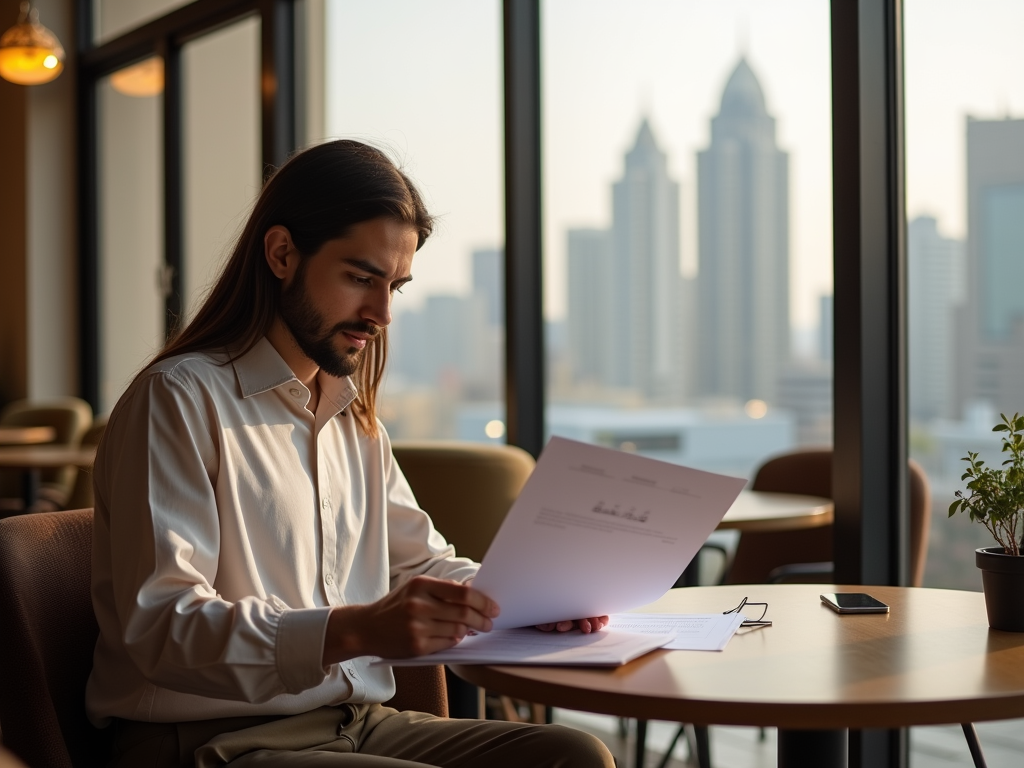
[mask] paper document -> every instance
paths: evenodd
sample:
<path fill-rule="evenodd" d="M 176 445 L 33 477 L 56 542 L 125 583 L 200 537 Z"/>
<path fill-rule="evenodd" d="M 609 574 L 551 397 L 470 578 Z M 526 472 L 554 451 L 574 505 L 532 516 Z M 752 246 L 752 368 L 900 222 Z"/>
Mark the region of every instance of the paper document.
<path fill-rule="evenodd" d="M 747 481 L 662 462 L 648 458 L 556 437 L 549 442 L 527 484 L 509 512 L 485 556 L 472 585 L 496 601 L 502 612 L 494 623 L 496 630 L 617 613 L 653 602 L 669 590 L 735 500 Z"/>
<path fill-rule="evenodd" d="M 396 666 L 414 666 L 438 664 L 511 664 L 577 666 L 619 666 L 660 647 L 673 638 L 669 635 L 643 634 L 605 630 L 584 634 L 578 631 L 564 632 L 542 632 L 533 628 L 494 631 L 467 636 L 456 646 L 448 650 L 410 659 L 392 660 L 380 660 L 372 663 Z"/>
<path fill-rule="evenodd" d="M 607 629 L 628 632 L 661 636 L 669 633 L 673 639 L 662 647 L 667 650 L 685 650 L 722 651 L 746 617 L 739 613 L 721 614 L 667 614 L 625 613 L 613 615 Z"/>

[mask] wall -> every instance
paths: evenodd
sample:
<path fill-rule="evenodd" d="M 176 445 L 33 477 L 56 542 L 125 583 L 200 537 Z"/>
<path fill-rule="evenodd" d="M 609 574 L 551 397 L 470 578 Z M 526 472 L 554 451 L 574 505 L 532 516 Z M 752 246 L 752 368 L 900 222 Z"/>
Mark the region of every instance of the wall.
<path fill-rule="evenodd" d="M 58 36 L 70 56 L 64 71 L 53 83 L 29 88 L 0 81 L 0 168 L 4 168 L 0 188 L 0 230 L 3 234 L 0 263 L 0 404 L 21 397 L 40 398 L 78 393 L 77 336 L 77 231 L 76 218 L 75 87 L 73 5 L 69 0 L 41 0 L 34 5 L 39 9 L 41 22 Z M 6 30 L 18 20 L 18 0 L 0 0 L 0 31 Z"/>

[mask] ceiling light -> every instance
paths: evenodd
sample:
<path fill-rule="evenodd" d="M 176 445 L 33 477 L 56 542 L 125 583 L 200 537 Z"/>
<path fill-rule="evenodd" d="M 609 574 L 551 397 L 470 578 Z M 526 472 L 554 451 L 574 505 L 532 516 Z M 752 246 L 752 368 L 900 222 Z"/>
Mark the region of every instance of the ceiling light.
<path fill-rule="evenodd" d="M 31 8 L 29 2 L 22 2 L 19 22 L 6 31 L 0 38 L 0 76 L 13 83 L 24 85 L 35 85 L 49 82 L 57 77 L 63 69 L 65 52 L 55 35 L 38 22 L 38 10 Z"/>

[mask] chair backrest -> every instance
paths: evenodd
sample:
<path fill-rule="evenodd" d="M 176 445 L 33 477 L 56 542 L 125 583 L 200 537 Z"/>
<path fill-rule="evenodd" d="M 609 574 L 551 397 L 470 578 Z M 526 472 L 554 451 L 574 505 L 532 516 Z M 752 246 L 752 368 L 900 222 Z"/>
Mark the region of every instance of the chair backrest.
<path fill-rule="evenodd" d="M 0 426 L 50 426 L 56 431 L 56 437 L 53 444 L 77 447 L 92 422 L 92 410 L 87 402 L 74 396 L 42 400 L 18 400 L 7 404 L 0 413 Z M 71 493 L 77 468 L 67 467 L 42 471 L 41 479 L 43 487 L 56 496 L 57 502 L 63 505 Z M 0 471 L 0 496 L 15 497 L 21 495 L 20 476 L 16 471 Z"/>
<path fill-rule="evenodd" d="M 393 443 L 393 452 L 420 505 L 431 517 L 437 530 L 454 546 L 458 554 L 478 561 L 482 559 L 508 511 L 534 468 L 534 459 L 522 449 L 513 446 L 451 441 L 399 441 Z"/>
<path fill-rule="evenodd" d="M 763 583 L 775 567 L 796 563 L 833 561 L 833 525 L 787 532 L 742 533 L 732 565 L 726 579 L 728 583 Z M 832 449 L 822 448 L 797 451 L 772 458 L 759 467 L 751 486 L 755 490 L 832 497 Z M 910 582 L 914 587 L 922 584 L 927 553 L 930 524 L 930 492 L 926 474 L 917 462 L 911 460 L 909 464 L 910 500 Z"/>
<path fill-rule="evenodd" d="M 29 765 L 63 768 L 98 764 L 97 755 L 103 754 L 105 734 L 92 727 L 85 716 L 84 693 L 98 632 L 90 598 L 92 509 L 27 515 L 0 520 L 0 614 L 4 619 L 0 639 L 0 664 L 3 668 L 0 686 L 0 721 L 5 745 Z"/>
<path fill-rule="evenodd" d="M 73 488 L 67 503 L 68 509 L 75 509 L 91 507 L 94 505 L 93 479 L 93 472 L 91 467 L 78 467 Z M 95 418 L 82 437 L 81 442 L 81 447 L 93 447 L 98 446 L 106 427 L 108 419 L 107 414 Z"/>

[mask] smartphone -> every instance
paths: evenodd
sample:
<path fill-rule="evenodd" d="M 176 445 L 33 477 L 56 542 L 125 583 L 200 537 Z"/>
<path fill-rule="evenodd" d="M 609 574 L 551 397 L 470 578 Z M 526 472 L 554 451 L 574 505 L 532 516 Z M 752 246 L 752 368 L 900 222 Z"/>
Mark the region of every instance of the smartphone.
<path fill-rule="evenodd" d="M 862 613 L 889 613 L 889 606 L 865 593 L 830 593 L 820 595 L 821 602 L 839 614 Z"/>

